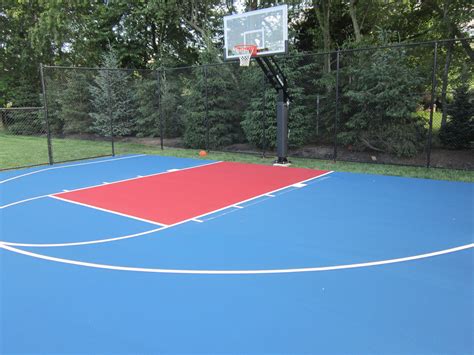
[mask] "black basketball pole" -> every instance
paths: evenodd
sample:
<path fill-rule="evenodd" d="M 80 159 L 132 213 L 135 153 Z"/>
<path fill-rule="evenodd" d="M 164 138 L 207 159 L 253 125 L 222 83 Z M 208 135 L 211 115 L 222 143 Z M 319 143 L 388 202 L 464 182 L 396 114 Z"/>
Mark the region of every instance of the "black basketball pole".
<path fill-rule="evenodd" d="M 277 113 L 277 159 L 274 164 L 280 164 L 285 165 L 289 164 L 288 157 L 287 159 L 288 153 L 288 102 L 284 93 L 283 89 L 278 90 Z"/>
<path fill-rule="evenodd" d="M 267 79 L 277 92 L 277 105 L 276 109 L 277 119 L 277 158 L 274 163 L 276 165 L 282 165 L 286 166 L 290 164 L 288 157 L 288 109 L 290 100 L 290 96 L 288 92 L 287 81 L 285 75 L 274 59 L 275 58 L 262 57 L 264 58 L 256 57 L 256 61 L 264 73 Z"/>
<path fill-rule="evenodd" d="M 48 152 L 49 164 L 52 165 L 54 164 L 53 151 L 51 139 L 51 128 L 49 120 L 49 116 L 48 107 L 46 87 L 45 81 L 44 70 L 44 66 L 41 62 L 40 65 L 40 74 L 42 89 L 43 102 L 44 112 L 44 117 L 47 133 L 47 146 Z"/>

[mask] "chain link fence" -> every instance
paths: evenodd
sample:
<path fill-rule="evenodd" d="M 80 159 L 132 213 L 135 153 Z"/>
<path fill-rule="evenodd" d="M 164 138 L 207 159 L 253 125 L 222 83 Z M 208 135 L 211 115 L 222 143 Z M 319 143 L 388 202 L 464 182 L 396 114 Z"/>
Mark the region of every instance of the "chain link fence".
<path fill-rule="evenodd" d="M 47 140 L 47 128 L 45 122 L 45 116 L 43 107 L 29 107 L 13 108 L 0 108 L 0 170 L 47 164 L 49 163 Z"/>
<path fill-rule="evenodd" d="M 290 156 L 320 159 L 461 169 L 474 169 L 473 138 L 473 63 L 458 39 L 414 44 L 402 44 L 372 48 L 348 48 L 328 53 L 288 55 L 277 60 L 287 78 L 291 99 L 289 110 L 289 140 Z M 255 62 L 249 68 L 241 68 L 236 61 L 198 66 L 152 70 L 57 67 L 44 67 L 43 79 L 46 114 L 40 109 L 19 111 L 15 114 L 2 112 L 2 135 L 29 136 L 46 139 L 49 127 L 52 162 L 83 159 L 107 155 L 135 153 L 164 149 L 200 149 L 274 156 L 276 147 L 276 94 Z M 43 158 L 36 163 L 47 163 L 48 159 Z"/>

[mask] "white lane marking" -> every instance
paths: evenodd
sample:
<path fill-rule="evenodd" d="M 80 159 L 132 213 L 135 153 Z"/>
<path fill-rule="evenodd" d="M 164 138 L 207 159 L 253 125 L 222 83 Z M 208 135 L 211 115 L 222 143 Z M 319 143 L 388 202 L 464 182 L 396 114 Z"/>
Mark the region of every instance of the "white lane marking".
<path fill-rule="evenodd" d="M 69 192 L 69 190 L 65 189 L 63 189 L 63 192 Z"/>
<path fill-rule="evenodd" d="M 198 222 L 198 223 L 202 223 L 205 221 L 196 218 L 192 218 L 191 221 Z"/>
<path fill-rule="evenodd" d="M 42 196 L 38 196 L 31 198 L 30 198 L 23 200 L 17 201 L 6 205 L 0 206 L 0 210 L 3 209 L 10 207 L 27 202 L 43 198 L 51 196 L 49 195 L 40 195 Z"/>
<path fill-rule="evenodd" d="M 87 165 L 103 163 L 108 162 L 112 162 L 120 160 L 136 158 L 146 156 L 145 154 L 139 154 L 141 155 L 136 155 L 117 158 L 107 159 L 108 160 L 95 161 L 83 163 L 66 165 L 51 167 L 19 175 L 0 181 L 0 185 L 1 184 L 14 180 L 27 176 L 47 171 L 74 167 Z"/>
<path fill-rule="evenodd" d="M 298 184 L 293 184 L 292 187 L 301 188 L 307 186 L 306 184 L 300 183 L 296 183 Z"/>
<path fill-rule="evenodd" d="M 59 194 L 63 193 L 62 192 L 55 192 L 47 195 L 43 195 L 27 199 L 14 202 L 4 206 L 0 206 L 0 209 L 5 208 L 40 198 L 49 197 L 53 195 Z M 139 179 L 168 173 L 166 170 L 162 172 L 156 173 L 148 175 L 137 177 L 120 180 L 108 183 L 108 185 Z M 221 161 L 213 162 L 181 169 L 179 171 L 192 169 L 215 164 L 223 162 Z M 93 188 L 105 185 L 103 183 L 80 188 L 67 191 L 70 192 L 74 192 L 92 188 Z"/>
<path fill-rule="evenodd" d="M 207 270 L 152 268 L 147 268 L 120 266 L 94 263 L 80 261 L 60 258 L 29 252 L 0 243 L 0 248 L 16 253 L 40 259 L 62 263 L 101 269 L 138 272 L 155 273 L 182 274 L 224 275 L 280 274 L 293 273 L 316 272 L 350 269 L 377 266 L 404 262 L 422 259 L 460 251 L 472 248 L 474 247 L 474 243 L 434 252 L 399 258 L 369 262 L 361 263 L 327 266 L 300 268 L 274 269 L 234 270 Z"/>
<path fill-rule="evenodd" d="M 146 231 L 124 236 L 108 238 L 106 239 L 88 241 L 65 243 L 40 244 L 18 243 L 13 243 L 0 241 L 0 245 L 2 244 L 11 246 L 30 247 L 55 247 L 74 246 L 78 246 L 103 243 L 121 240 L 135 238 L 141 236 L 147 235 L 161 230 L 169 228 L 169 226 L 166 226 Z"/>
<path fill-rule="evenodd" d="M 102 184 L 111 184 L 108 182 L 102 182 Z"/>
<path fill-rule="evenodd" d="M 244 207 L 239 205 L 235 205 L 231 207 L 233 207 L 239 209 L 243 209 Z"/>
<path fill-rule="evenodd" d="M 173 172 L 178 171 L 181 169 L 168 169 L 167 172 Z"/>
<path fill-rule="evenodd" d="M 62 243 L 54 244 L 42 244 L 22 243 L 18 243 L 3 241 L 0 240 L 0 243 L 7 245 L 29 247 L 62 247 L 82 245 L 90 244 L 103 243 L 101 242 L 112 241 L 109 239 L 100 239 L 102 240 L 97 240 L 81 242 Z M 199 223 L 197 220 L 204 222 L 201 218 L 230 208 L 235 206 L 235 204 L 231 204 L 222 208 L 208 212 L 204 214 L 187 219 L 173 224 L 167 225 L 159 230 L 171 228 L 188 222 L 194 220 Z M 237 202 L 237 205 L 260 198 L 263 196 L 274 197 L 276 196 L 266 193 L 248 199 L 243 201 Z M 332 170 L 328 172 L 320 175 L 306 180 L 304 181 L 316 180 L 320 177 L 325 176 L 333 172 Z M 130 236 L 124 236 L 111 239 L 113 240 L 127 239 L 135 236 L 133 235 Z M 151 230 L 151 231 L 142 233 L 139 235 L 143 235 L 155 232 L 156 230 Z M 274 192 L 285 189 L 289 186 L 286 186 L 272 192 Z M 45 197 L 53 197 L 58 199 L 62 199 L 55 196 L 46 195 Z M 238 211 L 238 209 L 235 209 L 227 213 Z M 206 220 L 214 219 L 215 218 L 210 218 Z M 291 190 L 287 192 L 295 191 Z M 228 214 L 225 213 L 221 215 Z M 254 203 L 249 205 L 257 203 L 257 202 Z"/>
<path fill-rule="evenodd" d="M 117 215 L 149 223 L 156 225 L 164 226 L 168 226 L 165 224 L 154 221 L 137 217 L 132 215 L 130 215 L 115 211 L 95 206 L 67 199 L 62 198 L 57 196 L 52 195 L 48 197 L 50 197 L 61 201 L 86 207 Z"/>

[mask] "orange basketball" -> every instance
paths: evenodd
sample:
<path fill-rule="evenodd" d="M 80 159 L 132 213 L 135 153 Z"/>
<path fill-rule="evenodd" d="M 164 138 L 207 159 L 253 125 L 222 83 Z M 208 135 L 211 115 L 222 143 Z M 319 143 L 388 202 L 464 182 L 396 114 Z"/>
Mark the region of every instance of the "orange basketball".
<path fill-rule="evenodd" d="M 199 153 L 199 156 L 203 157 L 207 155 L 207 152 L 205 150 L 201 150 Z"/>

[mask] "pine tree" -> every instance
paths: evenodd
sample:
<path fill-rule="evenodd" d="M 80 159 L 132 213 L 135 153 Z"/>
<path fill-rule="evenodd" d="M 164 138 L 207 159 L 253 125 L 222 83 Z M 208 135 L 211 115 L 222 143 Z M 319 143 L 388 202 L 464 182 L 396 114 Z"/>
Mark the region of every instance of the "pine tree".
<path fill-rule="evenodd" d="M 464 83 L 455 90 L 454 96 L 454 100 L 448 107 L 448 113 L 451 118 L 441 130 L 439 136 L 441 141 L 445 146 L 456 149 L 469 148 L 474 139 L 474 95 L 473 91 L 469 89 L 468 83 Z"/>
<path fill-rule="evenodd" d="M 60 107 L 59 115 L 64 123 L 63 128 L 63 134 L 83 134 L 92 133 L 92 119 L 90 115 L 91 109 L 91 99 L 89 87 L 90 83 L 90 76 L 86 72 L 79 70 L 71 70 L 66 73 L 65 78 L 65 88 L 60 94 L 58 99 Z"/>
<path fill-rule="evenodd" d="M 125 70 L 116 70 L 118 67 L 118 58 L 115 51 L 110 51 L 103 56 L 103 67 L 108 68 L 99 70 L 94 80 L 94 85 L 91 85 L 89 89 L 92 97 L 92 103 L 94 111 L 90 114 L 93 120 L 93 125 L 94 131 L 103 136 L 110 136 L 111 128 L 111 122 L 113 127 L 113 134 L 117 136 L 126 136 L 134 133 L 136 122 L 136 114 L 133 89 L 129 75 Z"/>
<path fill-rule="evenodd" d="M 158 72 L 154 71 L 147 71 L 145 72 L 137 73 L 135 88 L 135 100 L 138 106 L 138 111 L 140 114 L 136 116 L 135 128 L 138 136 L 143 137 L 155 137 L 159 135 L 159 121 Z"/>
<path fill-rule="evenodd" d="M 236 103 L 238 100 L 238 81 L 232 65 L 220 65 L 216 66 L 198 67 L 194 70 L 194 79 L 188 83 L 189 91 L 186 95 L 185 110 L 185 119 L 184 140 L 186 146 L 196 148 L 206 148 L 207 143 L 211 149 L 220 148 L 241 141 L 243 137 L 243 133 L 240 124 L 241 119 L 240 106 Z M 207 118 L 206 115 L 206 99 L 207 101 Z"/>
<path fill-rule="evenodd" d="M 189 69 L 185 70 L 178 70 L 164 71 L 160 81 L 161 98 L 160 102 L 163 128 L 163 132 L 164 138 L 174 138 L 183 136 L 184 126 L 183 111 L 184 101 L 183 94 L 184 82 L 186 82 L 186 77 Z"/>
<path fill-rule="evenodd" d="M 276 95 L 275 91 L 266 80 L 263 73 L 257 65 L 252 65 L 248 68 L 242 68 L 242 73 L 241 80 L 246 83 L 242 93 L 246 104 L 242 105 L 244 112 L 244 119 L 241 123 L 247 141 L 254 146 L 260 148 L 268 148 L 273 149 L 276 145 L 276 119 L 275 115 Z"/>
<path fill-rule="evenodd" d="M 288 88 L 291 98 L 289 109 L 289 147 L 299 147 L 305 145 L 311 140 L 314 129 L 315 100 L 314 79 L 313 74 L 315 65 L 314 61 L 306 61 L 300 57 L 293 57 L 279 63 L 286 76 L 288 83 Z M 276 118 L 276 104 L 277 94 L 274 88 L 267 82 L 265 91 L 262 87 L 262 71 L 256 66 L 254 71 L 251 67 L 247 69 L 242 69 L 245 73 L 243 77 L 250 89 L 245 96 L 249 98 L 244 115 L 245 117 L 242 126 L 248 141 L 259 148 L 264 145 L 269 148 L 274 148 L 276 144 L 277 123 Z M 261 120 L 265 118 L 265 124 Z M 265 109 L 263 108 L 265 99 Z"/>
<path fill-rule="evenodd" d="M 415 69 L 409 66 L 408 58 L 404 49 L 379 49 L 373 52 L 358 52 L 349 55 L 348 61 L 342 60 L 341 77 L 341 98 L 340 133 L 338 137 L 342 143 L 350 145 L 355 149 L 362 150 L 366 149 L 390 153 L 400 156 L 413 156 L 424 147 L 426 131 L 423 120 L 414 114 L 417 104 L 420 80 Z"/>

